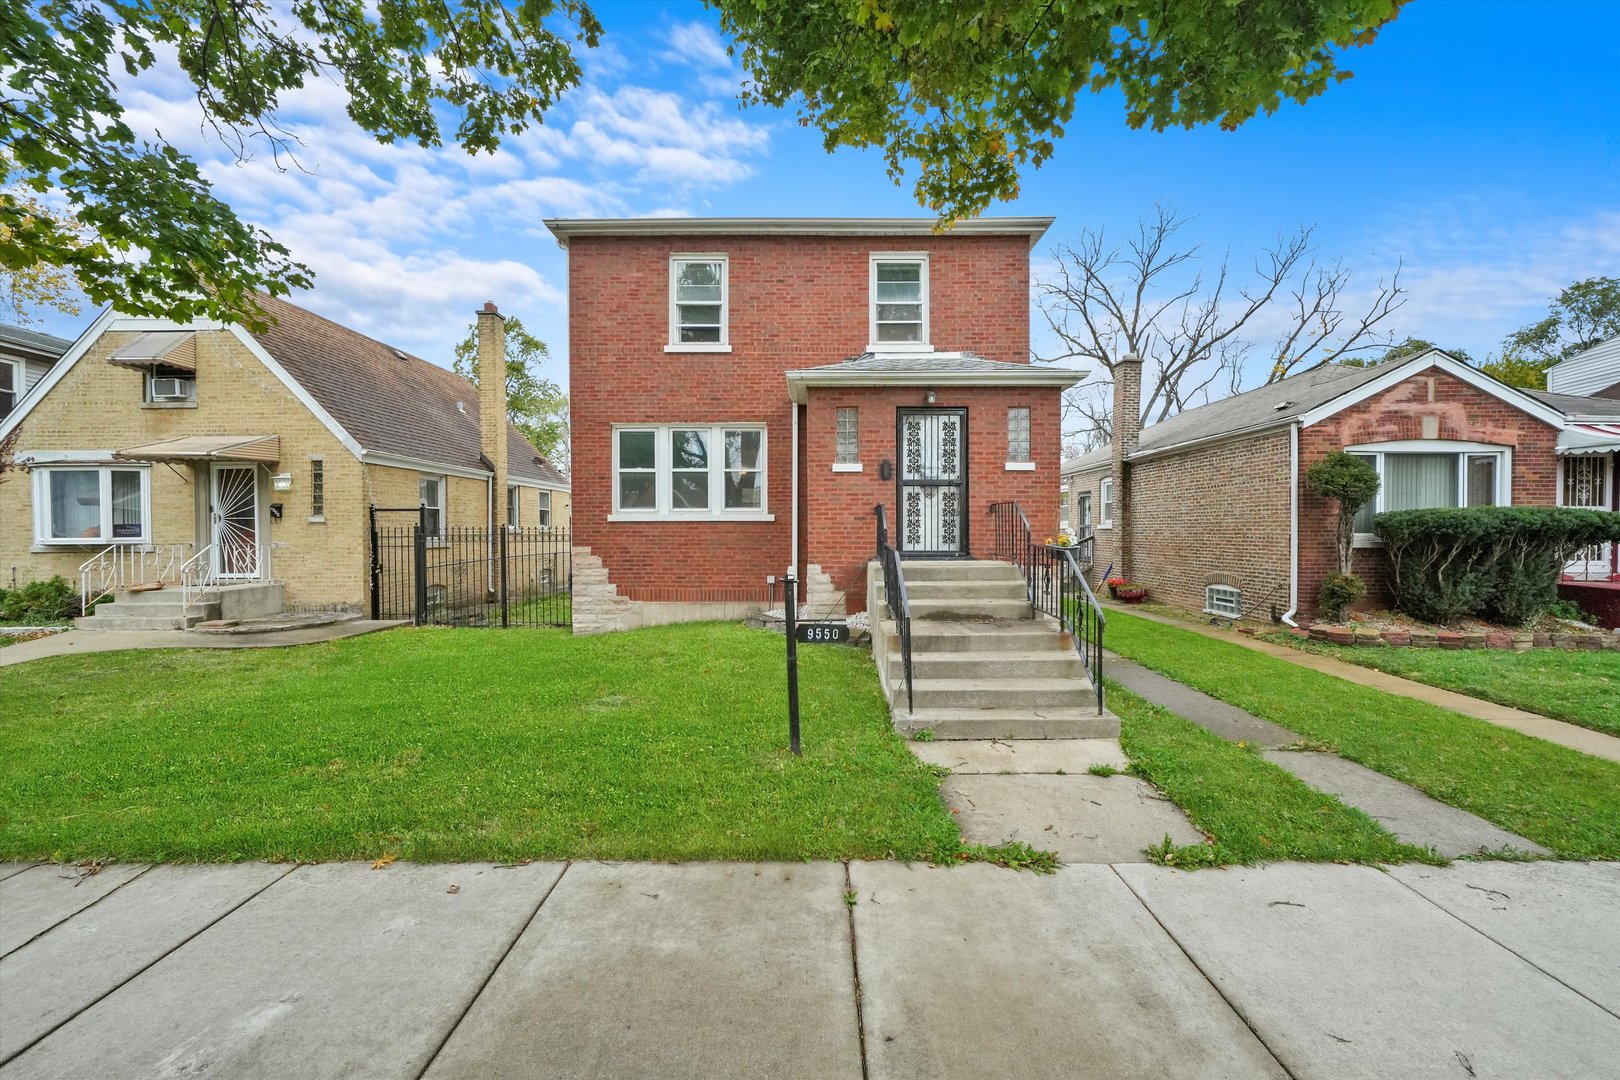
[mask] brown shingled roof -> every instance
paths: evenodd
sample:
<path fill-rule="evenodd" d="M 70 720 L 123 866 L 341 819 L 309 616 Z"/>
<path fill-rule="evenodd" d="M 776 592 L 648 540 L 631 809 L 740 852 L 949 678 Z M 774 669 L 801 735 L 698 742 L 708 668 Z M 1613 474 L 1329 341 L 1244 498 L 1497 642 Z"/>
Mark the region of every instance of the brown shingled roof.
<path fill-rule="evenodd" d="M 480 444 L 478 389 L 473 384 L 449 370 L 396 349 L 280 299 L 261 294 L 255 299 L 272 321 L 268 329 L 253 336 L 365 450 L 420 459 L 466 469 L 488 469 Z M 510 477 L 568 486 L 568 480 L 516 429 L 508 425 Z"/>

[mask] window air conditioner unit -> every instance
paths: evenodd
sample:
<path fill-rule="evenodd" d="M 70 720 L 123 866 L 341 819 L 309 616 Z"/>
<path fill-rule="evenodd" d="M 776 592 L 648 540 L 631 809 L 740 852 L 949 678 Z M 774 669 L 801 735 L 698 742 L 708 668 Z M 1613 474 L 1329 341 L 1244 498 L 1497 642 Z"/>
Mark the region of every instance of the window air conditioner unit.
<path fill-rule="evenodd" d="M 174 377 L 154 377 L 151 381 L 151 396 L 153 400 L 185 400 L 191 398 L 190 385 L 190 380 Z"/>

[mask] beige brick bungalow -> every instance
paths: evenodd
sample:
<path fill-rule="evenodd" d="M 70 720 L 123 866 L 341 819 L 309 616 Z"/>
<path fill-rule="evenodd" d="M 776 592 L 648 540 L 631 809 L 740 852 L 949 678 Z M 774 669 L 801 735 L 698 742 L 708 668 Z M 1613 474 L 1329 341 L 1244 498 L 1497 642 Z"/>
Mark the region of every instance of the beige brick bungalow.
<path fill-rule="evenodd" d="M 1387 566 L 1371 523 L 1376 512 L 1441 506 L 1516 505 L 1616 507 L 1612 476 L 1620 429 L 1607 433 L 1600 422 L 1619 411 L 1614 400 L 1513 389 L 1439 349 L 1415 356 L 1367 367 L 1326 364 L 1260 388 L 1180 413 L 1143 429 L 1139 426 L 1141 361 L 1130 357 L 1115 365 L 1113 444 L 1063 463 L 1067 521 L 1096 538 L 1093 571 L 1099 583 L 1109 571 L 1149 588 L 1156 599 L 1221 617 L 1310 621 L 1319 585 L 1338 566 L 1334 534 L 1336 506 L 1306 490 L 1305 470 L 1333 450 L 1364 456 L 1381 475 L 1381 490 L 1356 523 L 1354 571 L 1370 585 L 1369 605 L 1387 602 Z M 1605 566 L 1614 553 L 1606 550 L 1591 557 Z"/>
<path fill-rule="evenodd" d="M 369 591 L 368 508 L 427 506 L 428 528 L 567 525 L 570 513 L 568 480 L 506 421 L 504 379 L 485 380 L 483 391 L 456 374 L 281 300 L 260 296 L 270 326 L 261 332 L 219 322 L 174 323 L 104 311 L 0 422 L 0 446 L 8 439 L 18 468 L 0 482 L 0 587 L 59 574 L 78 583 L 82 567 L 100 558 L 173 580 L 180 566 L 202 567 L 212 583 L 277 581 L 289 606 L 364 609 Z M 482 365 L 504 362 L 500 315 L 488 304 L 479 315 Z"/>

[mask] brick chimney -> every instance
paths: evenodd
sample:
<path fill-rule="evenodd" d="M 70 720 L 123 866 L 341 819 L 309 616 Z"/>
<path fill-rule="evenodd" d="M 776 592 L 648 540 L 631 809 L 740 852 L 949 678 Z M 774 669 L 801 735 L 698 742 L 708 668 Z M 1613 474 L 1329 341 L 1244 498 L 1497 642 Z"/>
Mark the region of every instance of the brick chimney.
<path fill-rule="evenodd" d="M 1130 579 L 1132 569 L 1133 555 L 1129 466 L 1125 458 L 1138 447 L 1141 426 L 1141 396 L 1142 360 L 1134 354 L 1126 353 L 1113 364 L 1112 442 L 1111 447 L 1114 503 L 1113 524 L 1118 555 L 1115 573 Z"/>
<path fill-rule="evenodd" d="M 505 377 L 506 368 L 504 319 L 493 302 L 486 302 L 477 313 L 477 368 L 479 388 L 480 446 L 494 473 L 491 484 L 492 501 L 491 514 L 493 527 L 504 527 L 507 523 L 507 494 L 509 463 L 507 432 L 507 395 Z"/>

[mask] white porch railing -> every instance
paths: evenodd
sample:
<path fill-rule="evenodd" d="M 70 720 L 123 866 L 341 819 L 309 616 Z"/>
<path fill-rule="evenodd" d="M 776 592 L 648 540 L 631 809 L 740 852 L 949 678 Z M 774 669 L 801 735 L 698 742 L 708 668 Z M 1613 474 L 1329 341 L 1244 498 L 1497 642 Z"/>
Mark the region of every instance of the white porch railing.
<path fill-rule="evenodd" d="M 112 594 L 138 584 L 170 583 L 176 579 L 179 564 L 187 545 L 150 546 L 137 544 L 114 544 L 100 552 L 80 565 L 81 610 L 88 610 L 92 604 Z"/>
<path fill-rule="evenodd" d="M 214 565 L 214 547 L 210 545 L 203 548 L 184 563 L 180 569 L 180 582 L 182 593 L 182 616 L 189 615 L 191 606 L 200 600 L 205 593 L 216 584 L 216 575 Z"/>

